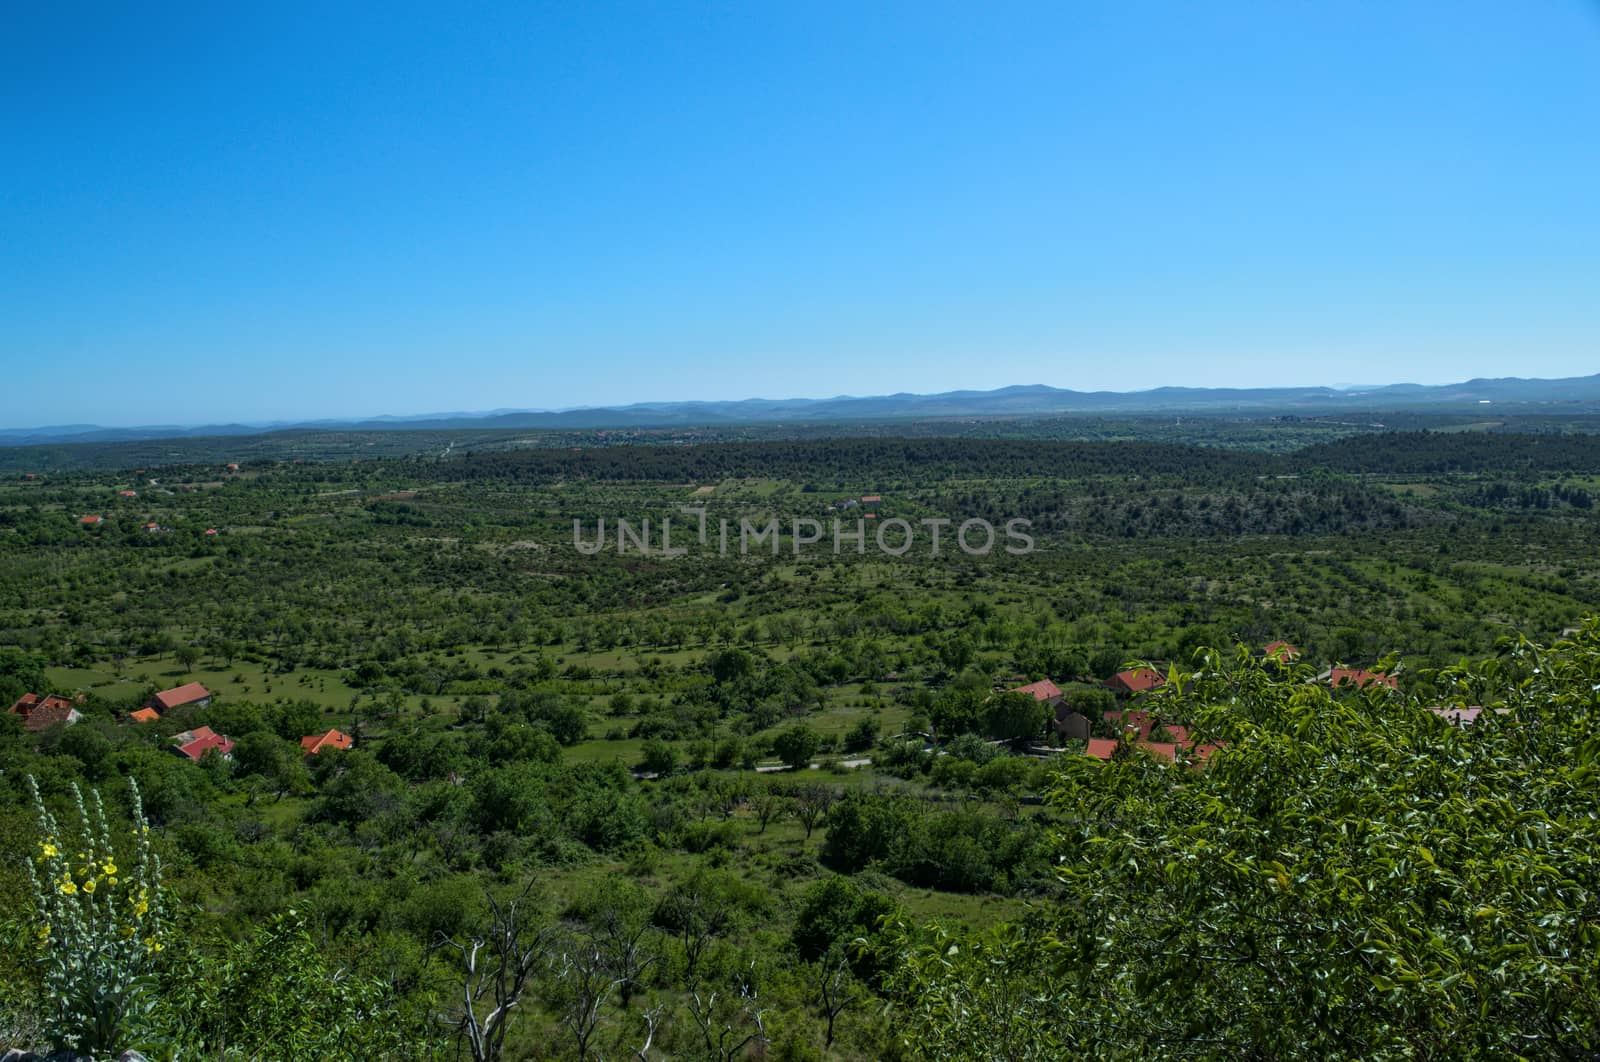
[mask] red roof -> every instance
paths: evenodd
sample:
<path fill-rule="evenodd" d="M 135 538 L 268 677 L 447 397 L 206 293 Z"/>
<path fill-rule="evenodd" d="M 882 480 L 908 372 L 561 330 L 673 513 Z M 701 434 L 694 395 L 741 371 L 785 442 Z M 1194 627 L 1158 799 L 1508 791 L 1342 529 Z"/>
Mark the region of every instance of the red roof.
<path fill-rule="evenodd" d="M 1335 688 L 1345 685 L 1360 687 L 1376 684 L 1385 685 L 1392 689 L 1397 689 L 1397 676 L 1359 669 L 1333 668 L 1330 673 L 1330 684 Z"/>
<path fill-rule="evenodd" d="M 97 515 L 86 515 L 80 518 L 80 523 L 84 525 L 97 525 L 103 522 L 103 516 Z"/>
<path fill-rule="evenodd" d="M 866 495 L 861 497 L 860 501 L 865 504 L 880 503 L 882 499 L 880 495 Z"/>
<path fill-rule="evenodd" d="M 212 695 L 201 683 L 193 682 L 182 686 L 157 693 L 146 703 L 160 711 L 165 711 L 208 698 Z"/>
<path fill-rule="evenodd" d="M 1047 701 L 1062 696 L 1062 691 L 1050 680 L 1046 679 L 1005 691 L 1007 692 L 1028 694 L 1038 701 Z"/>
<path fill-rule="evenodd" d="M 79 716 L 70 700 L 56 695 L 40 695 L 29 692 L 24 694 L 10 707 L 9 712 L 23 717 L 26 729 L 37 731 L 59 722 L 75 722 Z"/>
<path fill-rule="evenodd" d="M 214 528 L 207 528 L 203 533 L 204 535 L 209 536 L 214 536 L 218 534 L 218 531 Z"/>
<path fill-rule="evenodd" d="M 1141 741 L 1136 744 L 1140 750 L 1169 762 L 1176 762 L 1177 747 L 1174 743 Z"/>
<path fill-rule="evenodd" d="M 1297 659 L 1301 654 L 1299 649 L 1287 641 L 1278 640 L 1267 644 L 1264 648 L 1265 656 L 1289 660 Z"/>
<path fill-rule="evenodd" d="M 1130 692 L 1144 692 L 1163 684 L 1165 680 L 1160 673 L 1149 667 L 1121 671 L 1106 681 L 1105 685 Z"/>
<path fill-rule="evenodd" d="M 1190 742 L 1187 727 L 1182 725 L 1172 724 L 1163 727 L 1176 743 L 1180 745 L 1186 745 Z"/>
<path fill-rule="evenodd" d="M 178 752 L 198 763 L 206 753 L 214 751 L 221 756 L 227 756 L 234 746 L 233 742 L 222 735 L 214 733 L 208 727 L 203 727 L 189 733 L 190 740 L 182 742 L 183 735 L 178 736 L 181 743 L 177 747 Z"/>
<path fill-rule="evenodd" d="M 50 699 L 48 695 L 41 695 L 30 692 L 26 692 L 10 707 L 9 712 L 27 717 L 33 709 Z"/>
<path fill-rule="evenodd" d="M 1125 729 L 1136 730 L 1136 739 L 1143 740 L 1148 738 L 1153 726 L 1152 713 L 1142 710 L 1135 710 L 1124 712 L 1120 710 L 1104 712 L 1104 719 L 1113 724 Z"/>
<path fill-rule="evenodd" d="M 28 715 L 23 727 L 30 732 L 38 732 L 56 724 L 70 725 L 81 719 L 81 713 L 69 702 L 62 698 L 50 698 L 47 703 L 40 704 Z"/>
<path fill-rule="evenodd" d="M 303 737 L 300 742 L 305 754 L 312 755 L 317 754 L 325 748 L 348 749 L 353 746 L 353 738 L 336 729 L 331 729 L 324 734 Z"/>
<path fill-rule="evenodd" d="M 1105 761 L 1111 760 L 1117 746 L 1118 742 L 1112 739 L 1090 738 L 1087 744 L 1086 755 Z"/>
<path fill-rule="evenodd" d="M 1212 754 L 1221 748 L 1225 747 L 1225 743 L 1198 745 L 1192 750 L 1195 758 L 1202 766 L 1207 762 Z"/>
<path fill-rule="evenodd" d="M 129 717 L 132 721 L 143 724 L 157 721 L 160 717 L 159 713 L 151 708 L 145 707 L 136 710 L 130 713 Z"/>

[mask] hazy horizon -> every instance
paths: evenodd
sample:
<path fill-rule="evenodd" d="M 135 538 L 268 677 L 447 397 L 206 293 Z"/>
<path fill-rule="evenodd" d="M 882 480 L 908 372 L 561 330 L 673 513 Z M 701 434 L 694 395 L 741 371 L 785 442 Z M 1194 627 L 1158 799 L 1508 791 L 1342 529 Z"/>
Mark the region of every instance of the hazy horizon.
<path fill-rule="evenodd" d="M 157 419 L 118 423 L 82 421 L 51 423 L 0 424 L 0 431 L 15 432 L 80 427 L 115 429 L 160 427 L 189 428 L 235 424 L 247 426 L 289 425 L 320 422 L 351 422 L 391 419 L 401 421 L 432 418 L 490 416 L 515 413 L 558 413 L 640 406 L 669 406 L 689 403 L 722 404 L 748 402 L 816 402 L 886 398 L 897 394 L 930 395 L 965 392 L 982 394 L 1019 387 L 1050 387 L 1060 390 L 1083 391 L 1088 390 L 1034 382 L 970 388 L 959 387 L 932 391 L 910 391 L 854 394 L 842 392 L 806 395 L 766 395 L 731 398 L 651 399 L 606 404 L 537 406 L 503 405 L 478 408 L 421 408 L 405 411 L 386 410 L 377 412 L 308 416 L 288 415 L 247 419 L 178 421 Z M 1437 381 L 1402 380 L 1361 384 L 1269 384 L 1247 385 L 1243 388 L 1321 388 L 1356 393 L 1401 385 L 1450 386 L 1470 382 L 1466 378 Z M 1170 387 L 1231 389 L 1234 385 L 1162 384 L 1151 387 L 1126 390 L 1096 389 L 1105 392 L 1133 395 Z M 1555 379 L 1551 377 L 1495 377 L 1500 378 Z"/>

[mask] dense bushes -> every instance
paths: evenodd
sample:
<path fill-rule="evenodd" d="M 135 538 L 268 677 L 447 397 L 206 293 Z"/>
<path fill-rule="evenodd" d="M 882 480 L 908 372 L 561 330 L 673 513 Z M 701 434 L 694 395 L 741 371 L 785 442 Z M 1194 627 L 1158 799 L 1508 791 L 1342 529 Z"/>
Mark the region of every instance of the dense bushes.
<path fill-rule="evenodd" d="M 912 885 L 961 891 L 1010 891 L 1026 882 L 1043 879 L 1049 870 L 1042 828 L 1031 820 L 1009 821 L 979 810 L 938 810 L 906 797 L 877 793 L 851 793 L 830 811 L 823 858 L 840 870 L 852 872 L 874 866 Z"/>

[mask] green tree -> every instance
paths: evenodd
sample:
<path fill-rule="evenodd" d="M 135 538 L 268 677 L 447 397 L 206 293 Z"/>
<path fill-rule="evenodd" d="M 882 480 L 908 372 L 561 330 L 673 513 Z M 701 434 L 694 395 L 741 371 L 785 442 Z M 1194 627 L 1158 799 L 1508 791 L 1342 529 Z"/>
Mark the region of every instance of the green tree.
<path fill-rule="evenodd" d="M 1049 705 L 1027 694 L 1012 692 L 994 694 L 984 707 L 983 724 L 986 734 L 995 739 L 1017 741 L 1037 739 L 1042 735 L 1045 723 L 1051 714 Z"/>
<path fill-rule="evenodd" d="M 677 768 L 679 760 L 677 749 L 671 744 L 658 738 L 652 738 L 645 741 L 642 748 L 641 770 L 661 776 L 669 775 Z"/>
<path fill-rule="evenodd" d="M 821 740 L 818 734 L 809 727 L 802 724 L 791 727 L 780 733 L 773 740 L 774 753 L 789 767 L 796 770 L 803 770 L 809 767 L 812 758 L 821 747 Z"/>

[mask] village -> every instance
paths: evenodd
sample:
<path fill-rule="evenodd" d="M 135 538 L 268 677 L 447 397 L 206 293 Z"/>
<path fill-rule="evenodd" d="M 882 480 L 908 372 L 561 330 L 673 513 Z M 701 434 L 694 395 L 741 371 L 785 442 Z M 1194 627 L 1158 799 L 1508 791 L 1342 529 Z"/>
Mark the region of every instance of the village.
<path fill-rule="evenodd" d="M 1040 744 L 1037 738 L 1023 743 L 1023 751 L 1032 756 L 1051 757 L 1075 751 L 1096 761 L 1109 762 L 1123 751 L 1148 756 L 1163 763 L 1203 767 L 1226 743 L 1193 741 L 1189 726 L 1163 715 L 1161 697 L 1169 679 L 1151 665 L 1121 670 L 1099 684 L 1121 703 L 1132 702 L 1143 707 L 1120 707 L 1096 713 L 1074 703 L 1057 683 L 1047 678 L 996 690 L 996 694 L 1026 695 L 1050 710 L 1046 728 L 1060 744 Z M 27 692 L 11 705 L 8 713 L 20 717 L 24 731 L 36 733 L 81 722 L 86 698 Z M 179 712 L 201 713 L 213 703 L 213 693 L 197 681 L 153 693 L 138 708 L 121 716 L 120 723 L 138 726 L 154 724 Z M 168 748 L 176 755 L 198 764 L 208 756 L 231 760 L 234 740 L 206 725 L 195 725 L 171 736 Z M 1398 691 L 1398 676 L 1359 668 L 1329 667 L 1310 679 L 1338 692 L 1380 687 Z M 303 735 L 299 741 L 303 756 L 313 757 L 328 749 L 343 751 L 354 747 L 354 737 L 332 727 L 323 733 Z M 1427 710 L 1459 728 L 1474 725 L 1483 709 L 1479 706 L 1431 706 Z M 1300 660 L 1300 649 L 1280 639 L 1262 647 L 1259 654 L 1267 663 L 1287 666 Z M 937 735 L 927 734 L 930 751 L 938 751 Z M 869 765 L 872 759 L 860 756 L 848 766 Z M 654 778 L 656 773 L 635 771 L 636 776 Z M 782 767 L 757 767 L 757 772 L 771 772 Z"/>

